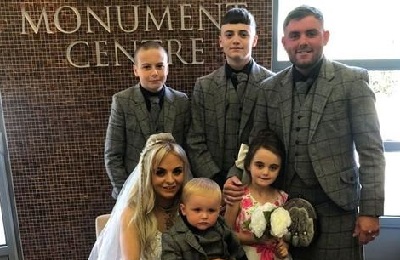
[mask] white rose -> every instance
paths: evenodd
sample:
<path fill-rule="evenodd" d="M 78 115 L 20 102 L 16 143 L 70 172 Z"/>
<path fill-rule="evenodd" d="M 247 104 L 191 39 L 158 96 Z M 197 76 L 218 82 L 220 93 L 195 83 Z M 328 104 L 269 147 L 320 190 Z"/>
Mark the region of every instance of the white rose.
<path fill-rule="evenodd" d="M 267 202 L 261 206 L 260 207 L 263 212 L 271 212 L 276 208 L 278 207 L 274 204 L 269 202 Z"/>
<path fill-rule="evenodd" d="M 272 212 L 271 217 L 271 235 L 272 235 L 279 238 L 283 237 L 284 235 L 288 233 L 288 227 L 289 227 L 291 223 L 291 219 L 288 211 L 286 210 L 282 207 L 278 207 Z"/>
<path fill-rule="evenodd" d="M 266 227 L 266 220 L 263 211 L 262 207 L 256 207 L 252 213 L 251 212 L 251 217 L 249 225 L 249 228 L 254 235 L 259 238 L 262 236 L 265 231 Z"/>

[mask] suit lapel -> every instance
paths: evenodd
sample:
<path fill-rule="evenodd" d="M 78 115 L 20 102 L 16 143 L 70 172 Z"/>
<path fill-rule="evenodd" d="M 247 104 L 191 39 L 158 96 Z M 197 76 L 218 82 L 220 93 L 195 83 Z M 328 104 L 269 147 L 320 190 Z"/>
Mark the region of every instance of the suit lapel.
<path fill-rule="evenodd" d="M 215 100 L 215 104 L 214 104 L 216 112 L 217 118 L 225 118 L 226 114 L 226 99 L 227 83 L 225 70 L 225 66 L 221 66 L 216 73 L 215 77 L 215 81 L 216 81 L 214 86 L 212 86 L 214 93 Z M 218 123 L 218 128 L 219 138 L 222 150 L 225 145 L 224 143 L 225 137 L 224 135 L 225 131 L 225 120 L 218 120 L 217 125 Z"/>
<path fill-rule="evenodd" d="M 279 106 L 282 124 L 283 131 L 283 135 L 285 147 L 289 147 L 290 133 L 291 126 L 292 122 L 292 116 L 291 118 L 292 111 L 293 101 L 292 103 L 293 88 L 292 69 L 290 68 L 285 74 L 282 79 L 279 86 L 280 90 L 277 90 L 280 94 Z"/>
<path fill-rule="evenodd" d="M 146 139 L 152 134 L 151 127 L 151 122 L 149 119 L 149 114 L 147 109 L 145 100 L 140 90 L 139 84 L 136 84 L 134 88 L 134 93 L 133 97 L 134 105 L 134 109 L 135 113 L 134 114 L 140 127 L 142 133 L 145 137 Z"/>
<path fill-rule="evenodd" d="M 176 108 L 173 101 L 174 101 L 174 96 L 171 90 L 167 87 L 165 87 L 164 101 L 162 110 L 164 121 L 163 123 L 164 125 L 164 131 L 167 132 L 173 132 L 174 121 L 176 113 Z M 169 119 L 167 120 L 164 119 Z"/>
<path fill-rule="evenodd" d="M 315 83 L 316 87 L 312 107 L 310 125 L 310 129 L 309 133 L 308 142 L 310 142 L 317 128 L 319 122 L 323 113 L 322 112 L 325 107 L 333 88 L 333 84 L 331 82 L 334 77 L 334 68 L 332 64 L 328 61 L 324 59 L 324 64 L 322 65 L 321 70 L 317 79 Z"/>
<path fill-rule="evenodd" d="M 250 73 L 249 78 L 246 89 L 244 94 L 243 103 L 243 108 L 240 123 L 239 134 L 239 138 L 241 141 L 241 136 L 245 127 L 247 124 L 249 120 L 252 115 L 252 112 L 255 105 L 255 101 L 259 92 L 258 91 L 260 87 L 258 84 L 260 84 L 260 79 L 255 77 L 255 75 L 259 75 L 259 69 L 258 65 L 254 62 L 252 69 Z"/>
<path fill-rule="evenodd" d="M 192 232 L 188 232 L 188 229 L 182 218 L 183 217 L 178 217 L 175 224 L 176 232 L 181 235 L 184 235 L 185 239 L 185 240 L 192 248 L 205 255 L 205 253 L 203 249 Z"/>

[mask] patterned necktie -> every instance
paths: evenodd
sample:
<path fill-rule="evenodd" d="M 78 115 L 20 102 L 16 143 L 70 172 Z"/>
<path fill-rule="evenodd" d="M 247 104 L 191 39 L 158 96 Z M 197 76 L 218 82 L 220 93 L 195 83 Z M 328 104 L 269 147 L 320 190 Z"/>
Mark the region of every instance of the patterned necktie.
<path fill-rule="evenodd" d="M 232 81 L 234 85 L 236 81 L 237 83 L 236 88 L 239 99 L 242 100 L 243 98 L 246 87 L 247 86 L 248 76 L 246 73 L 241 72 L 239 73 L 232 73 Z"/>
<path fill-rule="evenodd" d="M 160 113 L 160 109 L 159 98 L 158 96 L 150 96 L 150 100 L 151 106 L 150 112 L 152 123 L 153 131 L 156 131 L 157 129 L 158 118 Z"/>
<path fill-rule="evenodd" d="M 300 104 L 303 104 L 306 98 L 307 93 L 309 88 L 311 84 L 311 81 L 310 83 L 308 79 L 307 81 L 300 81 L 295 83 L 296 92 L 297 92 Z"/>

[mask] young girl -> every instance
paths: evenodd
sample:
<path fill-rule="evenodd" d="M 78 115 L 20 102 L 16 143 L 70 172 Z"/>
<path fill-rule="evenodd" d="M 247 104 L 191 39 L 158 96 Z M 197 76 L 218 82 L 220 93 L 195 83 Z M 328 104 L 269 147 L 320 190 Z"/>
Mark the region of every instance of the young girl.
<path fill-rule="evenodd" d="M 227 204 L 225 219 L 228 225 L 234 229 L 240 241 L 243 245 L 247 256 L 249 260 L 269 259 L 268 260 L 288 258 L 288 245 L 281 239 L 274 238 L 264 239 L 256 239 L 253 233 L 247 228 L 245 224 L 250 218 L 250 214 L 256 206 L 260 206 L 268 202 L 281 207 L 286 201 L 289 195 L 275 187 L 280 173 L 282 164 L 285 159 L 284 147 L 281 141 L 274 132 L 267 130 L 262 130 L 258 134 L 250 144 L 248 151 L 244 158 L 243 167 L 243 175 L 247 175 L 249 182 L 242 200 L 231 204 Z M 235 164 L 239 166 L 240 162 Z M 238 158 L 240 157 L 241 149 Z"/>

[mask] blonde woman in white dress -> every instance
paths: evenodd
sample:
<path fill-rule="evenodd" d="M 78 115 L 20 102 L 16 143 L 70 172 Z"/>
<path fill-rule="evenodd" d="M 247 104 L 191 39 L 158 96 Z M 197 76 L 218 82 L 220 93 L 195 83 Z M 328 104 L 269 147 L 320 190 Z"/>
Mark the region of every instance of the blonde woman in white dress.
<path fill-rule="evenodd" d="M 150 136 L 141 155 L 139 163 L 126 182 L 117 200 L 109 221 L 97 240 L 88 259 L 91 260 L 153 260 L 160 259 L 161 251 L 161 233 L 171 227 L 177 215 L 180 195 L 184 184 L 191 177 L 190 168 L 185 151 L 175 141 L 171 134 L 159 133 Z"/>

